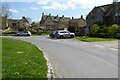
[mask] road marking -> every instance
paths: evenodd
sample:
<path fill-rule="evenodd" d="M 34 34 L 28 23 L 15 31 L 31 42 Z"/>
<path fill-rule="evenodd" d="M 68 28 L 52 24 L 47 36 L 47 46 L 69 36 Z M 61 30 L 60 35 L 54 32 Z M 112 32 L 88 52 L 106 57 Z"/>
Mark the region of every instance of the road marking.
<path fill-rule="evenodd" d="M 117 51 L 119 49 L 111 48 L 110 49 Z"/>
<path fill-rule="evenodd" d="M 52 42 L 59 41 L 61 40 L 57 40 L 47 39 L 50 41 L 54 41 Z"/>
<path fill-rule="evenodd" d="M 93 45 L 97 47 L 101 47 L 102 48 L 104 46 L 98 45 Z"/>
<path fill-rule="evenodd" d="M 84 43 L 81 43 L 85 45 L 89 43 L 87 42 L 83 42 Z"/>

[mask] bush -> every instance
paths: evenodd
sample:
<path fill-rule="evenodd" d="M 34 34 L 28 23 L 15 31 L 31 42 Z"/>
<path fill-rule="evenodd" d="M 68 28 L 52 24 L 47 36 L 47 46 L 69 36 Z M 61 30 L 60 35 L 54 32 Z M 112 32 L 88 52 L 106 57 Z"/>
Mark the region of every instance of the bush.
<path fill-rule="evenodd" d="M 99 33 L 99 37 L 102 38 L 109 38 L 108 33 Z"/>
<path fill-rule="evenodd" d="M 68 31 L 75 33 L 76 30 L 74 26 L 69 26 L 68 29 Z"/>
<path fill-rule="evenodd" d="M 95 24 L 94 24 L 91 29 L 90 32 L 90 36 L 95 37 L 97 37 L 99 33 L 99 26 Z"/>
<path fill-rule="evenodd" d="M 120 39 L 120 25 L 114 24 L 110 26 L 104 26 L 106 25 L 101 26 L 94 24 L 91 28 L 89 35 L 89 36 L 94 37 L 108 38 L 116 38 Z"/>
<path fill-rule="evenodd" d="M 117 33 L 116 36 L 117 39 L 120 39 L 120 33 Z"/>
<path fill-rule="evenodd" d="M 118 36 L 115 34 L 120 33 L 120 26 L 119 26 L 115 24 L 111 26 L 110 26 L 108 30 L 109 37 L 116 38 Z"/>

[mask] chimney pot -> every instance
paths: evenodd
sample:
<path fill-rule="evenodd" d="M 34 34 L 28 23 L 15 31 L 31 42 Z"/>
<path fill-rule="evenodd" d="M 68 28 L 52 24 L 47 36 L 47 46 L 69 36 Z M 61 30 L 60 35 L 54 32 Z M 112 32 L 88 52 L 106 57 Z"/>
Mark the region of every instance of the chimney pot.
<path fill-rule="evenodd" d="M 49 16 L 51 16 L 51 13 L 49 13 Z"/>
<path fill-rule="evenodd" d="M 71 18 L 74 19 L 74 17 Z"/>
<path fill-rule="evenodd" d="M 81 18 L 83 18 L 83 15 L 81 15 Z"/>
<path fill-rule="evenodd" d="M 41 14 L 44 15 L 44 13 Z"/>

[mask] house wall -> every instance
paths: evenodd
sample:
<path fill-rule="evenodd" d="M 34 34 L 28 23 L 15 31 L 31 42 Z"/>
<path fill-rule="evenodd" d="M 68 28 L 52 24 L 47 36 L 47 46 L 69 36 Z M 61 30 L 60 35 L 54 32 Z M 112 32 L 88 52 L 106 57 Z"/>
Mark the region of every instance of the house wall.
<path fill-rule="evenodd" d="M 103 18 L 104 14 L 104 11 L 100 8 L 96 8 L 96 6 L 89 14 L 87 17 L 86 21 L 87 23 L 87 25 L 92 26 L 94 24 L 103 24 L 104 22 L 104 18 L 103 20 L 104 16 Z"/>

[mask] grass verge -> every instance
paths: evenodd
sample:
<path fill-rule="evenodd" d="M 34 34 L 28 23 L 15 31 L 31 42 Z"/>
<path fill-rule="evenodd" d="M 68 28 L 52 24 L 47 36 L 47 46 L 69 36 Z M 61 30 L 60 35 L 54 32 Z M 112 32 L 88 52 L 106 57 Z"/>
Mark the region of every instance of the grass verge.
<path fill-rule="evenodd" d="M 37 47 L 30 43 L 19 40 L 18 40 L 3 38 L 2 41 L 2 78 L 46 78 L 47 76 L 47 64 L 45 58 L 44 58 L 42 53 Z"/>
<path fill-rule="evenodd" d="M 75 38 L 75 39 L 87 42 L 91 42 L 104 41 L 113 41 L 118 39 L 110 38 L 103 38 L 91 37 L 82 36 L 78 36 L 76 37 Z"/>

